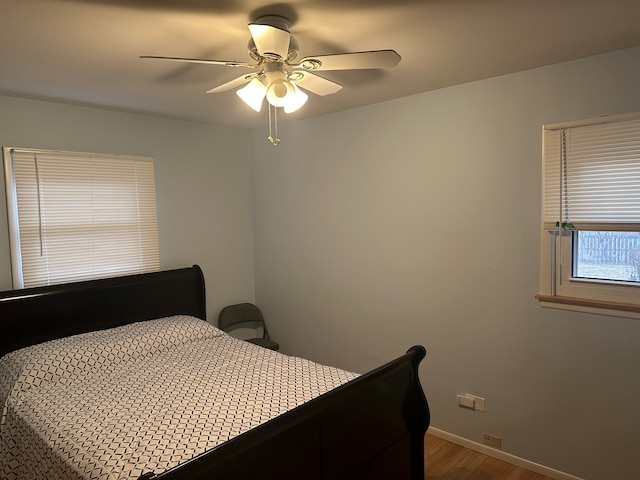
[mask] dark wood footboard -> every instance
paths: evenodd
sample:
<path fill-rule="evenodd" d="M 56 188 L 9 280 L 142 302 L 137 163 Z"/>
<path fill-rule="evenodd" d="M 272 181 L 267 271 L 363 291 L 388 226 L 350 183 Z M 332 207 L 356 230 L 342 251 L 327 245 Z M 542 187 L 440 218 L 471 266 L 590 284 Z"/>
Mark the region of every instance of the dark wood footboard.
<path fill-rule="evenodd" d="M 421 345 L 412 348 L 403 356 L 349 382 L 160 475 L 148 477 L 157 480 L 187 479 L 191 480 L 217 478 L 221 479 L 328 480 L 424 480 L 424 436 L 430 421 L 428 405 L 418 378 L 418 365 L 425 355 L 425 350 Z"/>

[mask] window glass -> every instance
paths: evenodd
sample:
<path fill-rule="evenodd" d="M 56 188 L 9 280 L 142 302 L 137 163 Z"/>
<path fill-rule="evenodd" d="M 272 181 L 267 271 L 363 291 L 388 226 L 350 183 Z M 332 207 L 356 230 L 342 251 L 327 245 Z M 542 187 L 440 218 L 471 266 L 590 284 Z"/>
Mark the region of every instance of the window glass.
<path fill-rule="evenodd" d="M 629 282 L 640 282 L 640 232 L 590 231 L 579 231 L 574 233 L 574 266 L 573 276 L 579 278 Z"/>

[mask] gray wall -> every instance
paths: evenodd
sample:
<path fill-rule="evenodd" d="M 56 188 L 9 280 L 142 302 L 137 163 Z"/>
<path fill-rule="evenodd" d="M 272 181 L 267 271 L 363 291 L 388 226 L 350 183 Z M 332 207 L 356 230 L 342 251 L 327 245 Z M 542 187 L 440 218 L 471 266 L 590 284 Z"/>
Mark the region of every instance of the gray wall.
<path fill-rule="evenodd" d="M 362 372 L 402 353 L 413 344 L 422 344 L 429 350 L 420 373 L 433 412 L 431 425 L 481 443 L 483 431 L 502 437 L 504 451 L 588 479 L 625 479 L 637 476 L 637 454 L 640 450 L 640 321 L 540 308 L 535 298 L 539 280 L 541 124 L 640 110 L 640 49 L 636 48 L 423 94 L 319 118 L 280 126 L 281 146 L 269 146 L 262 131 L 253 132 L 256 296 L 283 351 Z M 486 398 L 486 414 L 459 409 L 455 395 L 466 392 Z"/>
<path fill-rule="evenodd" d="M 156 185 L 161 269 L 178 268 L 198 263 L 203 269 L 207 282 L 208 316 L 214 322 L 221 307 L 230 302 L 254 299 L 251 172 L 250 151 L 244 132 L 198 124 L 89 108 L 0 96 L 0 145 L 117 154 L 148 155 L 155 159 Z M 10 259 L 5 204 L 5 188 L 3 180 L 0 186 L 1 207 L 0 212 L 0 290 L 11 289 Z"/>

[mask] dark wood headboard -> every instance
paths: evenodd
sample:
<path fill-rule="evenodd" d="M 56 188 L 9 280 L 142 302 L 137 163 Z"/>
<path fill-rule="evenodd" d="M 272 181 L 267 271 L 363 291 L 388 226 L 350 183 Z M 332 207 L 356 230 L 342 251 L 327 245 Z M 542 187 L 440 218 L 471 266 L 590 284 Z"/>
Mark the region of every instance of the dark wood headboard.
<path fill-rule="evenodd" d="M 119 326 L 130 323 L 180 314 L 190 315 L 206 320 L 205 285 L 202 271 L 197 264 L 193 267 L 142 274 L 0 292 L 0 356 L 17 349 L 61 337 Z"/>

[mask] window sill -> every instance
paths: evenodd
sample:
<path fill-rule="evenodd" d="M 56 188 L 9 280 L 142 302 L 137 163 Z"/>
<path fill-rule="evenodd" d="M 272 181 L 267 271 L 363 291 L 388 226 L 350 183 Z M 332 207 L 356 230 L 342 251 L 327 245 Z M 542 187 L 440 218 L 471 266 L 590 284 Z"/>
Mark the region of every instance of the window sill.
<path fill-rule="evenodd" d="M 542 307 L 582 312 L 636 319 L 640 319 L 640 305 L 636 305 L 621 303 L 602 301 L 598 301 L 580 298 L 538 294 L 534 296 L 540 303 Z"/>

